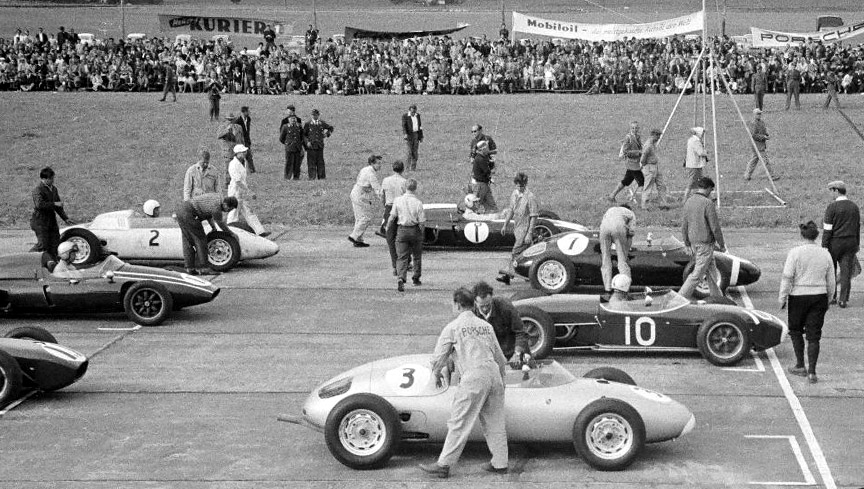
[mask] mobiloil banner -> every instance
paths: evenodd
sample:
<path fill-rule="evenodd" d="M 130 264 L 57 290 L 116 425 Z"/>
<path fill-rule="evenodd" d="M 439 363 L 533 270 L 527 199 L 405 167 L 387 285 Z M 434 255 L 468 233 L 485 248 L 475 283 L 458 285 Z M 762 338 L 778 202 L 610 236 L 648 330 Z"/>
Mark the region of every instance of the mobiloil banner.
<path fill-rule="evenodd" d="M 268 25 L 272 25 L 274 30 L 278 34 L 285 34 L 285 29 L 281 22 L 270 20 L 250 18 L 228 17 L 214 17 L 164 14 L 158 14 L 161 32 L 169 31 L 181 33 L 194 34 L 210 33 L 214 34 L 255 35 L 262 35 Z"/>
<path fill-rule="evenodd" d="M 784 47 L 792 45 L 799 45 L 808 42 L 813 42 L 820 41 L 824 43 L 830 43 L 837 42 L 849 39 L 864 33 L 864 21 L 839 28 L 820 32 L 802 33 L 796 33 L 773 31 L 752 27 L 751 30 L 754 47 Z"/>
<path fill-rule="evenodd" d="M 662 38 L 685 33 L 702 30 L 704 23 L 704 14 L 701 10 L 689 15 L 656 22 L 640 24 L 589 24 L 551 20 L 528 16 L 517 12 L 513 12 L 513 31 L 563 38 L 578 39 L 593 41 L 614 41 L 626 38 Z"/>

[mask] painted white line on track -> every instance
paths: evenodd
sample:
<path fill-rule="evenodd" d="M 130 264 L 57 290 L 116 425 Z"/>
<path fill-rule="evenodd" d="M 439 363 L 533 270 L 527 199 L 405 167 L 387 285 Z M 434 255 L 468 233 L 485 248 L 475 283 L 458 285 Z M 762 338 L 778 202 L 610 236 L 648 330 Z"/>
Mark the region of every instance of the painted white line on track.
<path fill-rule="evenodd" d="M 135 331 L 139 329 L 143 326 L 137 324 L 132 327 L 124 328 L 118 328 L 104 327 L 96 328 L 100 331 Z"/>
<path fill-rule="evenodd" d="M 794 454 L 806 481 L 802 482 L 798 481 L 794 482 L 748 482 L 748 484 L 755 485 L 816 485 L 816 480 L 805 459 L 799 443 L 798 444 L 797 437 L 788 435 L 746 435 L 745 438 L 756 439 L 787 439 Z"/>
<path fill-rule="evenodd" d="M 766 351 L 771 367 L 790 406 L 801 430 L 816 464 L 826 489 L 836 489 L 837 487 L 823 452 L 816 438 L 805 412 L 792 388 L 776 355 L 773 348 Z M 745 307 L 753 310 L 753 304 L 746 290 L 742 285 L 737 288 Z"/>

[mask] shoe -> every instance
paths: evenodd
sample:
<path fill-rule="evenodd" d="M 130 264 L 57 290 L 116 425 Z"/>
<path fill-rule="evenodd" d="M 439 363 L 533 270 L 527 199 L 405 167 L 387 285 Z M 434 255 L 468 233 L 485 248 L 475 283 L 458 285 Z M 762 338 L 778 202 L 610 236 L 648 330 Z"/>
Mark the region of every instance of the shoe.
<path fill-rule="evenodd" d="M 205 269 L 200 269 L 199 272 L 202 275 L 217 275 L 217 276 L 222 274 L 222 272 L 217 271 L 210 268 L 203 268 Z"/>
<path fill-rule="evenodd" d="M 402 279 L 398 279 L 397 286 L 397 291 L 402 292 L 404 292 L 405 288 L 404 287 L 405 281 Z"/>
<path fill-rule="evenodd" d="M 197 276 L 201 274 L 195 269 L 186 269 L 186 272 L 188 275 Z"/>
<path fill-rule="evenodd" d="M 772 176 L 772 181 L 776 181 L 782 178 L 781 176 L 774 176 L 773 178 Z"/>
<path fill-rule="evenodd" d="M 494 467 L 492 464 L 487 462 L 482 465 L 481 467 L 484 471 L 497 474 L 508 474 L 508 467 L 498 468 Z"/>
<path fill-rule="evenodd" d="M 270 231 L 265 231 L 258 235 L 261 237 L 267 237 L 271 235 L 273 233 Z"/>
<path fill-rule="evenodd" d="M 794 367 L 789 367 L 788 372 L 793 375 L 804 377 L 807 377 L 807 373 L 806 368 L 802 367 L 792 366 Z"/>
<path fill-rule="evenodd" d="M 379 230 L 377 231 L 375 231 L 375 235 L 379 236 L 386 239 L 386 234 L 383 232 Z"/>
<path fill-rule="evenodd" d="M 510 285 L 511 281 L 511 279 L 509 275 L 502 274 L 497 277 L 496 276 L 496 281 L 500 282 L 506 285 Z"/>
<path fill-rule="evenodd" d="M 354 244 L 356 244 L 358 241 L 353 238 L 353 237 L 349 235 L 348 238 L 348 240 Z"/>
<path fill-rule="evenodd" d="M 816 374 L 814 373 L 812 373 L 807 376 L 808 377 L 808 381 L 810 384 L 814 384 L 818 382 L 818 379 Z"/>
<path fill-rule="evenodd" d="M 841 308 L 846 308 L 847 306 L 847 302 L 845 301 L 838 301 L 837 305 Z"/>
<path fill-rule="evenodd" d="M 411 279 L 414 286 L 421 286 L 422 284 L 421 280 L 418 278 Z"/>
<path fill-rule="evenodd" d="M 419 467 L 421 470 L 433 476 L 444 479 L 449 477 L 449 467 L 445 466 L 441 466 L 436 463 L 430 464 L 420 464 Z"/>
<path fill-rule="evenodd" d="M 361 248 L 365 248 L 370 246 L 369 244 L 363 241 L 359 240 L 355 240 L 354 245 L 354 247 Z"/>
<path fill-rule="evenodd" d="M 833 298 L 829 303 L 829 305 L 837 305 L 837 301 L 836 298 Z"/>

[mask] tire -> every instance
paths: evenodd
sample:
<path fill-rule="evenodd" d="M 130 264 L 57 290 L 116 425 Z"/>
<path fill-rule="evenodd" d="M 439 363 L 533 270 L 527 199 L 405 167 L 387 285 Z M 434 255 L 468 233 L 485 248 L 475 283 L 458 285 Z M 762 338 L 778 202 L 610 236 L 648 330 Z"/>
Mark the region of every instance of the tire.
<path fill-rule="evenodd" d="M 57 342 L 56 338 L 49 332 L 43 328 L 39 327 L 21 327 L 11 330 L 3 336 L 7 338 L 24 339 L 29 339 L 46 343 L 51 343 L 56 344 Z"/>
<path fill-rule="evenodd" d="M 694 297 L 698 299 L 702 299 L 710 296 L 710 289 L 706 283 L 707 276 L 705 277 L 697 285 L 694 291 Z M 695 263 L 691 260 L 685 267 L 682 276 L 682 285 L 695 267 Z M 721 291 L 725 294 L 728 287 L 729 281 L 728 277 L 720 273 L 720 282 L 718 285 Z"/>
<path fill-rule="evenodd" d="M 603 379 L 609 381 L 635 386 L 637 385 L 634 379 L 628 374 L 622 370 L 612 367 L 600 367 L 591 370 L 584 374 L 582 378 Z"/>
<path fill-rule="evenodd" d="M 562 254 L 554 254 L 542 258 L 532 265 L 529 271 L 530 280 L 533 287 L 548 294 L 557 294 L 565 292 L 570 288 L 574 280 L 575 268 L 571 260 Z"/>
<path fill-rule="evenodd" d="M 554 323 L 548 313 L 535 306 L 522 306 L 518 308 L 525 332 L 528 337 L 529 352 L 533 358 L 540 359 L 548 357 L 552 352 L 556 339 L 555 328 Z"/>
<path fill-rule="evenodd" d="M 538 214 L 538 217 L 541 218 L 557 220 L 561 220 L 559 216 L 554 212 L 550 210 L 545 209 L 541 209 Z"/>
<path fill-rule="evenodd" d="M 99 261 L 103 252 L 101 243 L 97 236 L 87 229 L 79 228 L 74 228 L 66 231 L 61 238 L 61 243 L 67 241 L 77 245 L 78 251 L 76 254 L 76 260 L 72 263 L 77 266 L 87 265 L 91 265 Z"/>
<path fill-rule="evenodd" d="M 639 413 L 630 405 L 618 399 L 602 398 L 591 403 L 583 409 L 574 423 L 573 434 L 574 445 L 581 458 L 593 468 L 603 471 L 613 471 L 622 470 L 630 465 L 644 448 L 645 440 L 645 425 Z"/>
<path fill-rule="evenodd" d="M 222 231 L 213 231 L 207 235 L 207 243 L 208 253 L 207 257 L 210 268 L 216 271 L 224 272 L 229 270 L 235 266 L 240 261 L 241 255 L 241 249 L 238 241 L 234 236 Z"/>
<path fill-rule="evenodd" d="M 143 326 L 155 326 L 163 323 L 169 316 L 173 309 L 173 297 L 163 285 L 149 280 L 135 283 L 128 288 L 123 299 L 124 310 L 131 321 Z"/>
<path fill-rule="evenodd" d="M 0 350 L 0 409 L 19 397 L 22 389 L 22 375 L 20 367 L 15 359 L 4 351 Z"/>
<path fill-rule="evenodd" d="M 353 469 L 364 470 L 381 468 L 393 455 L 401 439 L 401 422 L 396 411 L 389 402 L 377 395 L 364 393 L 350 396 L 340 401 L 328 415 L 325 425 L 325 441 L 332 455 L 341 463 Z"/>
<path fill-rule="evenodd" d="M 739 320 L 733 316 L 723 315 L 708 319 L 700 326 L 697 332 L 697 345 L 700 352 L 706 360 L 715 365 L 722 366 L 729 366 L 737 364 L 750 350 L 749 330 L 741 324 Z"/>
<path fill-rule="evenodd" d="M 560 233 L 557 227 L 547 222 L 540 222 L 533 227 L 532 234 L 532 242 L 537 243 L 546 239 L 554 235 Z"/>

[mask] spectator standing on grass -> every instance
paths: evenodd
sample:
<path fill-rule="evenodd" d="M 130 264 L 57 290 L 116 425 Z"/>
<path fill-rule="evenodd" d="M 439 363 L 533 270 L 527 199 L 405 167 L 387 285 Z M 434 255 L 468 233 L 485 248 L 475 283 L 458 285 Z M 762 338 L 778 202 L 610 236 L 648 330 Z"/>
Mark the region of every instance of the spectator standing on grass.
<path fill-rule="evenodd" d="M 694 127 L 691 129 L 692 135 L 687 141 L 685 159 L 685 173 L 686 185 L 682 201 L 686 201 L 699 180 L 703 175 L 703 170 L 708 160 L 708 156 L 703 144 L 704 128 L 700 127 Z"/>
<path fill-rule="evenodd" d="M 836 302 L 841 308 L 846 308 L 849 299 L 851 288 L 851 280 L 856 273 L 857 257 L 856 255 L 860 248 L 860 210 L 857 204 L 846 198 L 847 188 L 845 183 L 839 180 L 829 183 L 828 188 L 834 200 L 827 206 L 823 220 L 823 229 L 822 246 L 830 252 L 834 266 L 838 270 L 837 277 L 837 289 L 836 297 L 832 296 L 832 303 Z M 859 266 L 857 272 L 861 272 Z"/>
<path fill-rule="evenodd" d="M 30 225 L 36 236 L 37 242 L 29 251 L 40 251 L 49 253 L 53 259 L 57 260 L 57 250 L 60 243 L 60 234 L 56 216 L 60 217 L 68 225 L 75 224 L 65 212 L 64 205 L 54 184 L 55 172 L 51 167 L 44 167 L 39 174 L 41 182 L 31 192 L 34 208 L 31 218 Z"/>
<path fill-rule="evenodd" d="M 217 121 L 218 123 L 220 112 L 221 86 L 218 82 L 214 81 L 210 83 L 207 91 L 209 103 L 209 111 L 210 121 Z"/>
<path fill-rule="evenodd" d="M 352 232 L 347 238 L 356 247 L 364 248 L 370 246 L 362 238 L 373 216 L 375 201 L 381 197 L 382 192 L 377 173 L 380 168 L 381 155 L 370 155 L 367 161 L 367 165 L 360 170 L 350 195 L 355 220 L 355 224 Z"/>
<path fill-rule="evenodd" d="M 520 315 L 510 300 L 506 298 L 494 296 L 494 289 L 485 282 L 479 282 L 473 286 L 472 291 L 475 297 L 474 313 L 477 317 L 486 321 L 492 326 L 503 354 L 513 368 L 520 368 L 523 361 L 530 359 L 522 356 L 530 353 L 527 335 Z"/>
<path fill-rule="evenodd" d="M 164 82 L 162 98 L 159 100 L 165 102 L 169 91 L 172 95 L 174 103 L 177 101 L 176 93 L 177 77 L 176 69 L 167 59 L 163 63 Z"/>
<path fill-rule="evenodd" d="M 302 126 L 302 119 L 296 115 L 296 111 L 295 106 L 292 104 L 286 107 L 286 115 L 280 122 L 280 128 L 289 122 L 290 116 L 295 116 L 298 124 Z"/>
<path fill-rule="evenodd" d="M 492 213 L 497 211 L 497 206 L 491 188 L 491 177 L 493 164 L 491 160 L 491 156 L 488 142 L 484 140 L 480 140 L 477 144 L 473 155 L 472 174 L 472 190 L 479 202 L 488 213 Z"/>
<path fill-rule="evenodd" d="M 631 270 L 629 266 L 628 259 L 632 238 L 635 233 L 635 215 L 627 203 L 609 208 L 605 213 L 600 224 L 599 235 L 601 250 L 601 273 L 606 299 L 610 296 L 612 291 L 611 286 L 613 276 L 612 247 L 614 243 L 617 260 L 617 269 L 619 274 L 631 276 Z"/>
<path fill-rule="evenodd" d="M 797 363 L 787 370 L 794 375 L 807 376 L 810 383 L 817 383 L 816 366 L 820 350 L 820 341 L 825 314 L 829 307 L 829 297 L 835 293 L 834 265 L 830 253 L 816 243 L 819 232 L 818 227 L 813 221 L 798 226 L 804 243 L 789 251 L 783 269 L 779 294 L 779 301 L 781 309 L 788 306 L 788 317 L 789 333 Z M 807 369 L 804 362 L 804 338 L 805 334 L 807 342 Z"/>
<path fill-rule="evenodd" d="M 641 170 L 640 161 L 643 147 L 639 131 L 639 125 L 637 121 L 630 122 L 630 129 L 623 141 L 619 151 L 619 158 L 625 160 L 625 173 L 624 177 L 615 188 L 613 192 L 608 195 L 607 200 L 614 203 L 619 192 L 630 185 L 635 181 L 639 187 L 644 187 L 644 176 Z"/>
<path fill-rule="evenodd" d="M 417 106 L 413 104 L 409 107 L 408 113 L 402 115 L 402 126 L 405 137 L 407 148 L 407 157 L 406 161 L 408 170 L 412 171 L 416 170 L 416 166 L 419 156 L 419 145 L 423 138 L 423 132 L 421 118 L 419 113 L 417 113 Z"/>
<path fill-rule="evenodd" d="M 513 261 L 532 244 L 532 234 L 536 221 L 539 216 L 539 205 L 534 193 L 527 189 L 528 177 L 524 172 L 518 172 L 513 181 L 516 187 L 511 194 L 510 205 L 504 212 L 504 224 L 501 230 L 502 236 L 506 234 L 507 227 L 511 219 L 513 220 L 513 232 L 515 240 L 510 256 L 507 261 L 507 265 L 504 269 L 499 271 L 499 276 L 495 279 L 509 286 L 512 278 L 516 276 L 513 266 Z"/>
<path fill-rule="evenodd" d="M 244 162 L 248 148 L 242 144 L 236 144 L 233 150 L 235 155 L 229 164 L 229 173 L 231 180 L 228 186 L 228 196 L 237 198 L 238 203 L 237 207 L 229 213 L 227 221 L 230 223 L 239 222 L 246 222 L 257 236 L 267 237 L 270 233 L 266 231 L 260 221 L 251 209 L 247 201 L 256 199 L 255 194 L 249 189 L 247 179 L 247 172 Z"/>
<path fill-rule="evenodd" d="M 209 151 L 203 149 L 198 152 L 198 161 L 187 169 L 184 179 L 183 200 L 188 201 L 197 196 L 207 193 L 221 193 L 223 187 L 220 183 L 220 172 L 210 166 L 210 155 Z"/>
<path fill-rule="evenodd" d="M 384 211 L 382 223 L 380 229 L 376 234 L 386 238 L 393 268 L 394 276 L 397 274 L 397 254 L 395 241 L 397 232 L 396 226 L 388 226 L 389 218 L 395 199 L 404 194 L 407 188 L 407 180 L 402 174 L 404 170 L 404 162 L 397 160 L 392 165 L 393 174 L 383 179 L 382 184 L 382 190 L 384 206 Z"/>
<path fill-rule="evenodd" d="M 786 103 L 785 110 L 789 111 L 793 96 L 794 98 L 796 110 L 800 110 L 800 99 L 801 79 L 802 75 L 795 62 L 789 62 L 786 73 Z"/>
<path fill-rule="evenodd" d="M 248 106 L 242 106 L 240 116 L 233 122 L 241 127 L 241 135 L 242 139 L 238 142 L 243 144 L 247 149 L 245 160 L 245 164 L 246 168 L 249 173 L 256 173 L 256 171 L 253 160 L 253 154 L 251 148 L 252 144 L 251 137 L 251 120 Z"/>
<path fill-rule="evenodd" d="M 311 114 L 312 120 L 307 122 L 304 126 L 304 140 L 307 152 L 307 164 L 309 180 L 321 179 L 322 180 L 326 178 L 326 174 L 324 156 L 324 139 L 329 138 L 334 129 L 331 125 L 320 119 L 320 112 L 316 109 L 312 109 Z"/>
<path fill-rule="evenodd" d="M 494 168 L 494 157 L 497 153 L 497 145 L 491 136 L 484 134 L 482 125 L 476 124 L 471 128 L 472 137 L 470 145 L 469 160 L 473 162 L 473 159 L 478 149 L 478 144 L 485 141 L 488 152 L 489 159 Z"/>
<path fill-rule="evenodd" d="M 767 155 L 767 141 L 769 137 L 765 123 L 761 119 L 762 109 L 753 108 L 754 120 L 749 124 L 750 134 L 755 146 L 752 157 L 747 164 L 744 176 L 744 180 L 749 181 L 760 159 L 764 162 L 767 173 L 769 178 L 776 181 L 781 177 L 775 176 L 769 159 Z"/>
<path fill-rule="evenodd" d="M 425 229 L 425 215 L 422 202 L 415 195 L 418 185 L 416 179 L 408 179 L 405 193 L 394 200 L 393 208 L 388 221 L 388 228 L 396 228 L 397 270 L 397 291 L 403 292 L 407 277 L 407 272 L 413 261 L 413 272 L 412 281 L 414 286 L 422 285 L 420 278 L 422 274 L 422 248 Z"/>
<path fill-rule="evenodd" d="M 762 63 L 758 63 L 756 73 L 754 73 L 751 79 L 751 89 L 754 95 L 755 104 L 757 109 L 763 110 L 763 105 L 765 92 L 767 89 L 767 77 Z"/>
<path fill-rule="evenodd" d="M 644 177 L 644 182 L 641 206 L 641 210 L 649 210 L 647 203 L 652 200 L 659 200 L 661 209 L 668 208 L 665 179 L 659 169 L 659 159 L 657 154 L 658 150 L 657 145 L 662 135 L 662 131 L 658 129 L 652 129 L 650 133 L 650 138 L 643 148 L 640 163 Z M 655 199 L 653 194 L 657 192 L 657 198 Z"/>
<path fill-rule="evenodd" d="M 217 275 L 221 273 L 207 268 L 208 258 L 207 239 L 201 221 L 208 221 L 212 230 L 221 230 L 237 238 L 236 234 L 228 227 L 223 218 L 223 214 L 237 208 L 238 203 L 236 197 L 228 197 L 222 198 L 220 194 L 211 193 L 198 196 L 182 203 L 176 213 L 176 219 L 181 230 L 184 262 L 186 272 L 191 275 L 207 274 L 212 275 Z"/>
<path fill-rule="evenodd" d="M 833 100 L 837 108 L 841 109 L 837 92 L 838 79 L 833 68 L 828 68 L 826 67 L 824 80 L 826 88 L 826 97 L 824 105 L 824 109 L 828 109 L 831 101 Z"/>
<path fill-rule="evenodd" d="M 698 284 L 705 278 L 712 297 L 723 297 L 723 293 L 718 286 L 719 280 L 719 273 L 713 255 L 715 250 L 725 252 L 725 243 L 714 203 L 709 197 L 715 186 L 713 180 L 708 177 L 701 177 L 697 182 L 697 188 L 684 204 L 682 214 L 682 232 L 685 246 L 690 249 L 691 260 L 694 264 L 692 272 L 688 275 L 679 291 L 684 298 L 691 299 Z"/>
<path fill-rule="evenodd" d="M 234 147 L 239 143 L 243 143 L 242 132 L 242 128 L 236 123 L 234 113 L 229 113 L 224 122 L 217 128 L 217 138 L 220 144 L 223 162 L 222 167 L 217 170 L 223 175 L 222 182 L 223 188 L 226 189 L 230 183 L 230 176 L 228 170 L 229 163 L 234 157 Z"/>
<path fill-rule="evenodd" d="M 284 146 L 285 156 L 285 161 L 284 178 L 287 179 L 299 180 L 302 161 L 303 135 L 303 129 L 300 125 L 297 116 L 292 114 L 288 118 L 288 122 L 281 126 L 280 141 Z"/>

